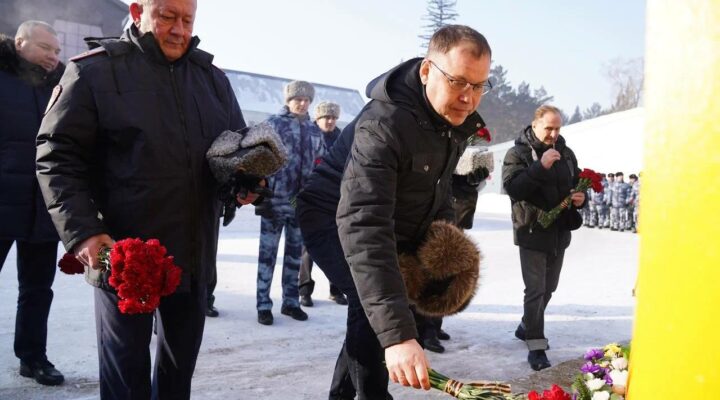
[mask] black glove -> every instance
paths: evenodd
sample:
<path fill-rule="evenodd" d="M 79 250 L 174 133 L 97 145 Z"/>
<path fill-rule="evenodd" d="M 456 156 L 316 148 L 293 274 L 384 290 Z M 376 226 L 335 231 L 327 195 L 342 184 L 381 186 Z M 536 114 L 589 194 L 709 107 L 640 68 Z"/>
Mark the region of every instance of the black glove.
<path fill-rule="evenodd" d="M 259 195 L 264 198 L 273 196 L 272 191 L 268 188 L 260 185 L 264 178 L 251 175 L 246 175 L 241 172 L 236 172 L 229 180 L 228 182 L 220 187 L 219 196 L 224 205 L 223 220 L 223 226 L 227 226 L 234 218 L 236 213 L 236 209 L 242 207 L 237 201 L 237 196 L 245 197 L 251 192 Z"/>
<path fill-rule="evenodd" d="M 262 216 L 260 217 L 271 219 L 274 217 L 274 213 L 270 201 L 264 201 L 260 203 L 255 205 L 255 215 Z"/>
<path fill-rule="evenodd" d="M 490 175 L 489 170 L 485 167 L 479 167 L 469 173 L 466 177 L 468 184 L 473 185 L 471 186 L 476 186 L 483 182 Z"/>

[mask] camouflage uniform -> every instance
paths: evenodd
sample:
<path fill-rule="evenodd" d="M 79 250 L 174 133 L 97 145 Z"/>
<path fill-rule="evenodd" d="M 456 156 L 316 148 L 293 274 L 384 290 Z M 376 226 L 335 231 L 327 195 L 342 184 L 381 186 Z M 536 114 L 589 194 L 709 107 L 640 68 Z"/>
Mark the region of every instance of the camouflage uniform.
<path fill-rule="evenodd" d="M 612 206 L 612 200 L 613 192 L 615 184 L 614 180 L 608 180 L 605 189 L 604 201 L 605 205 L 605 211 L 604 228 L 611 228 L 611 217 L 610 217 Z"/>
<path fill-rule="evenodd" d="M 611 223 L 611 230 L 618 230 L 622 231 L 626 229 L 629 218 L 628 211 L 628 199 L 630 194 L 631 188 L 628 183 L 621 181 L 616 181 L 613 186 L 612 192 L 611 205 L 612 206 L 610 215 Z"/>
<path fill-rule="evenodd" d="M 639 207 L 640 181 L 636 180 L 632 185 L 630 198 L 630 202 L 632 209 L 631 215 L 632 219 L 632 224 L 631 228 L 633 232 L 637 232 L 638 222 Z"/>
<path fill-rule="evenodd" d="M 269 117 L 267 121 L 281 137 L 289 155 L 288 164 L 274 175 L 268 178 L 268 186 L 275 193 L 273 197 L 264 201 L 266 205 L 261 212 L 255 212 L 261 215 L 261 231 L 257 281 L 257 310 L 271 310 L 273 302 L 269 296 L 281 233 L 285 228 L 285 245 L 283 263 L 282 290 L 283 306 L 299 307 L 298 280 L 302 243 L 301 235 L 295 216 L 294 200 L 315 165 L 315 160 L 323 155 L 324 146 L 322 133 L 307 115 L 299 116 L 291 113 L 286 106 L 277 114 Z"/>
<path fill-rule="evenodd" d="M 605 199 L 607 195 L 608 187 L 608 182 L 604 178 L 601 183 L 603 187 L 603 192 L 598 193 L 591 190 L 590 196 L 591 222 L 590 221 L 591 226 L 596 226 L 600 228 L 606 227 L 608 216 L 608 208 Z"/>
<path fill-rule="evenodd" d="M 595 225 L 592 219 L 592 205 L 590 201 L 586 201 L 585 206 L 580 210 L 583 221 L 584 226 L 589 227 L 594 227 Z M 591 187 L 586 190 L 586 200 L 591 198 L 592 191 Z"/>

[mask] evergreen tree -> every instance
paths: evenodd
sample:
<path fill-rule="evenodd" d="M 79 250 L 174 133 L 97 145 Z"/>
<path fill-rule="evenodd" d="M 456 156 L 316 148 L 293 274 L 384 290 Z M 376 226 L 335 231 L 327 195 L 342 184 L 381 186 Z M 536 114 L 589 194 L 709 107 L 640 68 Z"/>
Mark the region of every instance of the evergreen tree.
<path fill-rule="evenodd" d="M 568 124 L 572 124 L 574 123 L 581 122 L 583 119 L 579 106 L 576 106 L 575 110 L 573 114 L 570 118 L 568 122 Z"/>
<path fill-rule="evenodd" d="M 493 84 L 493 89 L 483 97 L 478 110 L 492 134 L 492 144 L 500 143 L 517 138 L 521 131 L 531 123 L 535 110 L 541 105 L 552 101 L 553 97 L 547 94 L 546 90 L 542 87 L 533 90 L 527 82 L 521 82 L 516 90 L 507 79 L 507 71 L 500 64 L 495 64 L 490 70 L 490 79 Z"/>
<path fill-rule="evenodd" d="M 455 11 L 456 1 L 440 0 L 428 0 L 427 13 L 422 19 L 428 22 L 422 27 L 425 33 L 418 36 L 422 41 L 421 46 L 423 51 L 427 50 L 431 37 L 436 31 L 444 26 L 449 24 L 456 19 L 458 15 Z"/>
<path fill-rule="evenodd" d="M 601 108 L 603 107 L 599 104 L 600 103 L 594 102 L 591 107 L 587 108 L 583 113 L 583 119 L 585 120 L 595 118 L 602 115 L 609 113 Z"/>

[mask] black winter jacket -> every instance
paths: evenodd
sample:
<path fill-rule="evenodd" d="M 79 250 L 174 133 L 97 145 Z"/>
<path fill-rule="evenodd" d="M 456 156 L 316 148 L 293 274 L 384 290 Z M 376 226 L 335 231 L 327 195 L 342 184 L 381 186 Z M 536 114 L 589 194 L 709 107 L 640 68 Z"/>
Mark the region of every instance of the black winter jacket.
<path fill-rule="evenodd" d="M 118 40 L 106 40 L 100 43 L 102 47 L 80 56 L 70 63 L 60 83 L 63 91 L 44 119 L 38 137 L 37 173 L 48 208 L 62 240 L 68 250 L 91 236 L 106 232 L 115 240 L 138 237 L 144 240 L 157 237 L 184 272 L 179 292 L 189 289 L 190 276 L 202 283 L 215 262 L 221 204 L 217 196 L 217 183 L 210 172 L 205 153 L 213 141 L 224 129 L 241 129 L 245 124 L 233 91 L 224 73 L 212 64 L 212 55 L 197 49 L 198 38 L 194 37 L 187 53 L 173 63 L 167 62 L 151 33 L 140 36 L 134 25 Z M 106 288 L 105 277 L 90 277 L 89 283 Z"/>
<path fill-rule="evenodd" d="M 340 186 L 345 166 L 353 141 L 355 133 L 354 129 L 355 121 L 351 121 L 339 134 L 330 148 L 321 159 L 319 163 L 308 178 L 302 190 L 297 197 L 297 212 L 301 213 L 312 208 L 313 211 L 318 211 L 335 216 L 340 198 Z M 304 233 L 309 233 L 307 229 L 313 229 L 306 227 Z"/>
<path fill-rule="evenodd" d="M 567 248 L 571 239 L 570 231 L 579 228 L 582 223 L 580 215 L 573 206 L 563 211 L 556 221 L 546 229 L 536 223 L 539 210 L 549 211 L 560 203 L 578 183 L 580 170 L 575 156 L 572 150 L 566 146 L 564 138 L 559 136 L 554 147 L 561 155 L 561 159 L 555 162 L 550 169 L 545 170 L 540 161 L 543 154 L 549 147 L 538 140 L 532 131 L 532 127 L 528 125 L 515 142 L 515 146 L 508 150 L 505 156 L 502 169 L 503 187 L 511 199 L 514 243 L 519 246 L 529 249 L 551 253 Z M 535 149 L 536 159 L 532 156 Z"/>
<path fill-rule="evenodd" d="M 35 174 L 36 135 L 53 88 L 58 82 L 64 70 L 64 66 L 61 62 L 54 71 L 47 73 L 42 67 L 30 63 L 17 55 L 13 39 L 0 35 L 0 240 L 19 240 L 33 242 L 58 241 L 58 236 L 46 208 Z"/>
<path fill-rule="evenodd" d="M 451 200 L 451 175 L 466 144 L 466 139 L 485 125 L 477 113 L 471 114 L 461 126 L 452 127 L 430 107 L 419 77 L 420 58 L 406 62 L 371 82 L 366 92 L 371 101 L 353 122 L 355 137 L 341 185 L 341 198 L 336 212 L 339 236 L 362 303 L 369 320 L 382 346 L 387 347 L 418 336 L 398 264 L 398 252 L 414 251 L 424 238 L 425 232 L 433 220 L 443 219 L 453 223 L 454 215 Z"/>

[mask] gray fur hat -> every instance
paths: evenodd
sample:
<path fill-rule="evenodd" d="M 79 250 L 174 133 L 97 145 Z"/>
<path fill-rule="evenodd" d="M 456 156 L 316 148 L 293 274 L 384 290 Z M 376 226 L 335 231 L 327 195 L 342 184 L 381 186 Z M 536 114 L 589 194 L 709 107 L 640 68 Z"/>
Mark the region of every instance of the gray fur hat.
<path fill-rule="evenodd" d="M 399 265 L 409 300 L 420 314 L 431 316 L 448 316 L 461 311 L 469 305 L 477 289 L 481 256 L 479 249 L 469 236 L 450 223 L 438 220 L 433 222 L 427 232 L 425 239 L 415 254 L 403 253 L 399 255 Z"/>
<path fill-rule="evenodd" d="M 310 98 L 311 103 L 312 102 L 315 94 L 314 88 L 309 82 L 303 81 L 293 81 L 284 86 L 284 95 L 286 103 L 293 98 L 302 96 Z"/>
<path fill-rule="evenodd" d="M 323 117 L 330 116 L 334 117 L 334 118 L 338 119 L 340 114 L 340 106 L 335 103 L 327 101 L 323 101 L 316 106 L 315 111 L 315 121 Z"/>
<path fill-rule="evenodd" d="M 486 167 L 491 174 L 494 170 L 494 160 L 493 153 L 488 151 L 488 148 L 483 146 L 468 146 L 463 153 L 458 161 L 454 174 L 459 175 L 467 175 L 481 167 Z"/>
<path fill-rule="evenodd" d="M 272 175 L 284 166 L 287 161 L 287 152 L 280 138 L 271 125 L 264 122 L 249 128 L 245 128 L 239 131 L 226 130 L 217 137 L 206 153 L 211 171 L 220 184 L 227 183 L 236 172 L 242 172 L 246 175 L 258 177 L 266 177 Z"/>

